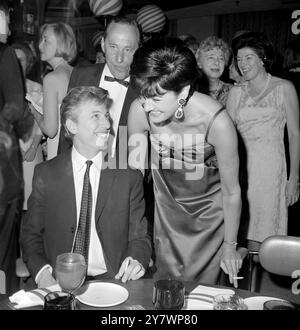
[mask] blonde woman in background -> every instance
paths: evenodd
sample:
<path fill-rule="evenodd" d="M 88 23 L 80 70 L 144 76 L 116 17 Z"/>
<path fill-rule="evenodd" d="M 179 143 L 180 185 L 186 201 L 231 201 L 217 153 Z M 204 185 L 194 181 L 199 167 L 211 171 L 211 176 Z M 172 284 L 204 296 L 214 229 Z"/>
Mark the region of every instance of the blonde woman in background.
<path fill-rule="evenodd" d="M 228 64 L 231 51 L 227 43 L 222 39 L 215 36 L 210 36 L 201 42 L 196 54 L 197 64 L 207 77 L 209 82 L 209 95 L 218 101 L 225 107 L 226 103 L 229 91 L 233 85 L 224 82 L 220 79 L 223 73 L 225 68 Z"/>
<path fill-rule="evenodd" d="M 66 94 L 73 67 L 70 64 L 75 57 L 77 52 L 76 39 L 71 26 L 65 23 L 59 22 L 43 25 L 41 29 L 41 36 L 39 46 L 41 60 L 46 62 L 54 69 L 46 75 L 43 80 L 43 94 L 41 100 L 34 100 L 42 106 L 42 115 L 33 105 L 31 108 L 33 114 L 42 132 L 48 137 L 47 142 L 47 161 L 57 155 L 57 151 L 60 132 L 60 113 L 59 109 L 62 100 Z"/>

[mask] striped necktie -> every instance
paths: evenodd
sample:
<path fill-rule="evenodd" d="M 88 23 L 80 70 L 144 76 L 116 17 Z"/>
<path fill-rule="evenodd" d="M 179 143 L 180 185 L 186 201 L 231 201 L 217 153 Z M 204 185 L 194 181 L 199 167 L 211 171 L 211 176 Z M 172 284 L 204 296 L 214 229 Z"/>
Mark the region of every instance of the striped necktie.
<path fill-rule="evenodd" d="M 89 175 L 90 166 L 92 165 L 92 161 L 88 160 L 86 163 L 86 169 L 84 177 L 83 189 L 82 194 L 80 214 L 79 218 L 79 222 L 77 230 L 73 252 L 82 254 L 85 258 L 87 266 L 88 264 L 88 257 L 90 237 L 91 222 L 92 208 L 92 192 Z"/>

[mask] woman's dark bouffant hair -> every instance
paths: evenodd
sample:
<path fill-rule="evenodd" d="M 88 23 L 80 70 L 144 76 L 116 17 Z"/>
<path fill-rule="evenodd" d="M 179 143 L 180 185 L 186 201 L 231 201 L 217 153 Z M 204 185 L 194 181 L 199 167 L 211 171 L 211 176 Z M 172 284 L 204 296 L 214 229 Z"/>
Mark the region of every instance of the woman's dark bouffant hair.
<path fill-rule="evenodd" d="M 135 52 L 130 71 L 133 87 L 138 91 L 141 96 L 148 98 L 164 94 L 162 90 L 169 91 L 173 91 L 178 94 L 184 86 L 191 86 L 188 98 L 192 95 L 195 89 L 195 84 L 199 77 L 197 67 L 197 63 L 194 55 L 190 49 L 186 47 L 182 41 L 177 38 L 169 37 L 162 37 L 151 39 L 146 42 Z"/>
<path fill-rule="evenodd" d="M 275 54 L 273 46 L 269 39 L 263 33 L 257 32 L 245 32 L 238 37 L 233 40 L 232 44 L 232 48 L 235 59 L 239 49 L 247 47 L 253 49 L 257 53 L 258 57 L 262 60 L 267 71 L 269 71 L 275 59 Z"/>

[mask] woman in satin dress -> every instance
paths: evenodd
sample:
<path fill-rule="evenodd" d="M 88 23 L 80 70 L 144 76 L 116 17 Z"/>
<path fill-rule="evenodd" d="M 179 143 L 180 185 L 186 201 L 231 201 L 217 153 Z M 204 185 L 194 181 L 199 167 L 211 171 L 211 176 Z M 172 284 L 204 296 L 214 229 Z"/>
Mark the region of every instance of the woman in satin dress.
<path fill-rule="evenodd" d="M 144 171 L 148 163 L 147 156 L 148 134 L 151 142 L 151 167 L 154 185 L 155 203 L 154 240 L 157 271 L 154 278 L 173 278 L 185 281 L 197 281 L 212 284 L 217 282 L 221 267 L 229 276 L 230 282 L 237 286 L 237 282 L 233 277 L 237 275 L 242 262 L 236 250 L 236 244 L 241 204 L 238 177 L 238 157 L 236 132 L 232 122 L 221 104 L 208 96 L 194 91 L 194 85 L 198 79 L 196 59 L 191 51 L 176 38 L 151 39 L 136 51 L 130 72 L 133 85 L 139 93 L 139 98 L 132 103 L 128 119 L 129 141 L 129 166 Z"/>

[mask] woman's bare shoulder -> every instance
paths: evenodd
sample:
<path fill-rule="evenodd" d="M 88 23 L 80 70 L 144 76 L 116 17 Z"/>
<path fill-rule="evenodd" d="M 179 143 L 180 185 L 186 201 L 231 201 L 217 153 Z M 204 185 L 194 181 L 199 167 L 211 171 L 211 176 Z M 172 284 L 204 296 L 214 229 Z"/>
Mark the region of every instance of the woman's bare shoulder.
<path fill-rule="evenodd" d="M 137 124 L 145 129 L 149 129 L 149 125 L 146 113 L 138 99 L 135 99 L 131 104 L 129 112 L 129 116 L 128 119 L 129 125 L 135 125 Z"/>
<path fill-rule="evenodd" d="M 200 93 L 196 93 L 198 94 L 195 94 L 193 99 L 191 99 L 192 103 L 192 108 L 194 113 L 204 114 L 209 115 L 207 116 L 212 115 L 218 111 L 222 108 L 222 105 L 217 101 L 211 97 L 205 94 Z"/>
<path fill-rule="evenodd" d="M 45 76 L 43 80 L 43 84 L 45 84 L 45 83 L 50 85 L 54 88 L 58 90 L 68 85 L 72 71 L 68 70 L 61 70 L 57 71 L 53 71 L 49 73 Z"/>
<path fill-rule="evenodd" d="M 284 93 L 289 94 L 293 94 L 296 92 L 294 84 L 289 80 L 281 78 L 274 76 L 272 76 L 272 80 L 273 86 L 274 88 L 278 86 L 282 86 Z"/>

